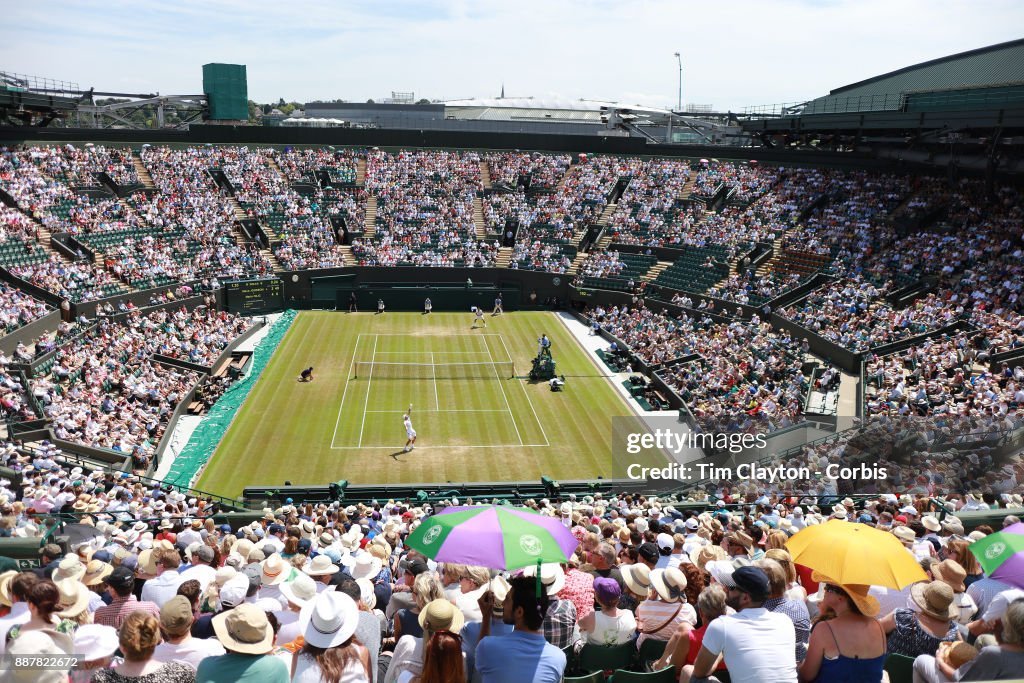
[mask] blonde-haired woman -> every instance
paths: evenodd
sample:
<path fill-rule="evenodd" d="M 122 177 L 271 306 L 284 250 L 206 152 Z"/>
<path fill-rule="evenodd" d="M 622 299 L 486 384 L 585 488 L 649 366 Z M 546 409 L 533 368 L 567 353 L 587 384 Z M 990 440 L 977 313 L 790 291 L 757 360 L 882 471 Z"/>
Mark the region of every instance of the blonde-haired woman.
<path fill-rule="evenodd" d="M 766 559 L 771 559 L 777 561 L 783 568 L 786 574 L 787 588 L 784 593 L 784 597 L 798 602 L 805 602 L 807 598 L 807 592 L 800 583 L 795 564 L 788 550 L 780 548 L 772 548 L 765 552 Z"/>

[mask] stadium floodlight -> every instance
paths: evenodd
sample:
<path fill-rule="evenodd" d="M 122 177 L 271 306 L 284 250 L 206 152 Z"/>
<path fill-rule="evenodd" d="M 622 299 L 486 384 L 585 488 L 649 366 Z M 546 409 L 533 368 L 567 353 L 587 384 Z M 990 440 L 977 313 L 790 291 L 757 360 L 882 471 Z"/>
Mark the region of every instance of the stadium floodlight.
<path fill-rule="evenodd" d="M 674 55 L 676 57 L 678 65 L 678 96 L 677 111 L 681 113 L 682 111 L 682 69 L 681 56 L 680 52 L 675 52 Z"/>

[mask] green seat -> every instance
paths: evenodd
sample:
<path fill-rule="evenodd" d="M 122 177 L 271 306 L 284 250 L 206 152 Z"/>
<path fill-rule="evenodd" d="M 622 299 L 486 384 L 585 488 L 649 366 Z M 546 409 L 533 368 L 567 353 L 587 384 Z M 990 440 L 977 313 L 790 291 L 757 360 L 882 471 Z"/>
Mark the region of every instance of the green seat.
<path fill-rule="evenodd" d="M 605 680 L 605 675 L 603 671 L 597 671 L 592 673 L 576 677 L 563 677 L 563 683 L 603 683 Z"/>
<path fill-rule="evenodd" d="M 647 637 L 641 645 L 639 649 L 638 657 L 641 667 L 645 667 L 648 662 L 652 662 L 662 657 L 668 642 Z M 644 388 L 640 387 L 641 391 L 641 396 Z"/>
<path fill-rule="evenodd" d="M 616 671 L 611 679 L 612 683 L 675 683 L 676 679 L 675 670 L 675 666 L 670 666 L 655 672 L 637 672 L 620 669 Z"/>
<path fill-rule="evenodd" d="M 612 671 L 630 666 L 633 661 L 637 651 L 635 643 L 629 642 L 621 645 L 611 646 L 602 646 L 586 643 L 579 654 L 579 665 L 582 670 L 587 672 L 604 671 Z"/>
<path fill-rule="evenodd" d="M 886 658 L 884 665 L 884 670 L 888 673 L 890 683 L 912 683 L 913 679 L 913 667 L 915 658 L 897 654 L 889 654 Z"/>

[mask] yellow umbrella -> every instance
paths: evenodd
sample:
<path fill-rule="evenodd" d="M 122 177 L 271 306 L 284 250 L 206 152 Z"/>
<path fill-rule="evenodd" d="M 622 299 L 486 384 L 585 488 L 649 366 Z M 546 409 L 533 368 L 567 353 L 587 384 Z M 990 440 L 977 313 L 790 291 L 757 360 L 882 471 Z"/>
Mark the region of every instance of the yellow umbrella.
<path fill-rule="evenodd" d="M 816 570 L 842 584 L 863 585 L 875 585 L 899 589 L 918 581 L 927 580 L 927 576 L 915 558 L 896 537 L 889 533 L 863 524 L 832 520 L 821 524 L 806 527 L 788 540 L 786 546 L 796 563 Z"/>

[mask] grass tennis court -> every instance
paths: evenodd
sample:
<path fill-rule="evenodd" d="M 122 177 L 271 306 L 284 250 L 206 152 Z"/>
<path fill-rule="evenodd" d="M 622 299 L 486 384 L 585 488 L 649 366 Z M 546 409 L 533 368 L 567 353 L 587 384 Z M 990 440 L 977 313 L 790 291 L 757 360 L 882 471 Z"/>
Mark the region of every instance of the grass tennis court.
<path fill-rule="evenodd" d="M 471 314 L 361 313 L 301 312 L 230 427 L 198 484 L 199 489 L 235 496 L 247 485 L 322 484 L 344 478 L 353 483 L 537 480 L 543 474 L 560 480 L 611 475 L 611 417 L 632 415 L 628 406 L 553 313 L 513 313 L 487 318 L 487 328 L 471 329 Z M 531 383 L 526 379 L 542 332 L 550 336 L 558 372 L 568 378 L 565 392 L 551 392 L 546 383 Z M 401 417 L 410 404 L 418 437 L 414 452 L 402 453 L 406 437 Z M 314 366 L 314 382 L 297 382 L 301 369 Z M 657 462 L 658 455 L 641 455 L 638 462 Z"/>

